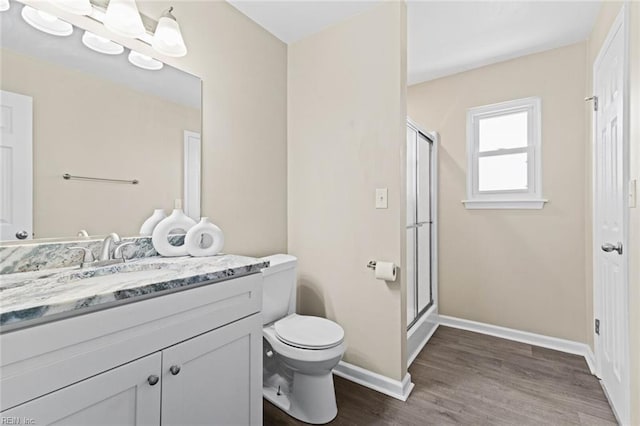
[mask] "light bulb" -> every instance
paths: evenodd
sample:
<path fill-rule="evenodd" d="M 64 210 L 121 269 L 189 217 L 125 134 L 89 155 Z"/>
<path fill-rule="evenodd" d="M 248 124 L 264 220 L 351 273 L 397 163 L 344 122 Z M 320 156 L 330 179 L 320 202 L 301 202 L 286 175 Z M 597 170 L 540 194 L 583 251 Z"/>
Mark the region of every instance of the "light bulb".
<path fill-rule="evenodd" d="M 158 23 L 152 42 L 152 46 L 155 50 L 164 55 L 174 57 L 180 57 L 186 55 L 187 51 L 178 22 L 171 13 L 173 7 L 164 12 Z"/>
<path fill-rule="evenodd" d="M 146 31 L 136 5 L 135 0 L 110 0 L 107 9 L 105 17 L 104 24 L 107 28 L 120 35 L 132 38 L 138 38 L 144 35 Z"/>
<path fill-rule="evenodd" d="M 51 23 L 55 22 L 58 18 L 55 16 L 48 13 L 44 11 L 38 10 L 37 13 L 42 20 L 47 22 Z"/>
<path fill-rule="evenodd" d="M 70 36 L 73 32 L 73 26 L 70 24 L 61 20 L 53 15 L 49 13 L 35 9 L 29 6 L 25 5 L 20 13 L 22 17 L 28 24 L 37 29 L 52 35 L 61 36 Z"/>
<path fill-rule="evenodd" d="M 163 68 L 163 63 L 146 55 L 140 53 L 132 50 L 129 54 L 128 57 L 129 62 L 138 67 L 147 70 L 157 71 Z"/>
<path fill-rule="evenodd" d="M 120 54 L 124 52 L 124 47 L 108 39 L 87 31 L 86 30 L 82 37 L 82 41 L 85 46 L 95 51 L 100 53 L 112 55 L 116 55 Z"/>

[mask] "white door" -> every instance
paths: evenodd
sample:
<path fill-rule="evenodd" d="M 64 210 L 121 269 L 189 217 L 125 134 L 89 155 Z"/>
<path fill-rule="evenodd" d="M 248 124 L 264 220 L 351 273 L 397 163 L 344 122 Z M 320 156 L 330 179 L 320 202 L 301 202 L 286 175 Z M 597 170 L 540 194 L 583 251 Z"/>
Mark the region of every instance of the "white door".
<path fill-rule="evenodd" d="M 625 216 L 626 208 L 626 184 L 625 123 L 625 45 L 624 26 L 621 12 L 594 64 L 594 88 L 597 99 L 597 110 L 594 115 L 595 148 L 594 146 L 594 307 L 599 332 L 595 336 L 595 347 L 599 374 L 604 388 L 621 423 L 628 424 L 629 414 L 628 294 Z"/>
<path fill-rule="evenodd" d="M 121 426 L 136 425 L 160 425 L 161 382 L 159 377 L 161 368 L 161 353 L 156 353 L 114 369 L 2 412 L 2 419 L 19 419 L 21 423 L 14 424 L 55 425 L 117 425 Z"/>
<path fill-rule="evenodd" d="M 23 239 L 31 239 L 33 234 L 32 217 L 32 98 L 27 96 L 0 90 L 0 241 Z"/>
<path fill-rule="evenodd" d="M 262 328 L 261 315 L 257 314 L 163 350 L 162 405 L 162 425 L 257 425 L 262 423 Z"/>
<path fill-rule="evenodd" d="M 184 213 L 196 221 L 200 221 L 201 197 L 201 137 L 200 133 L 188 131 L 184 131 Z"/>

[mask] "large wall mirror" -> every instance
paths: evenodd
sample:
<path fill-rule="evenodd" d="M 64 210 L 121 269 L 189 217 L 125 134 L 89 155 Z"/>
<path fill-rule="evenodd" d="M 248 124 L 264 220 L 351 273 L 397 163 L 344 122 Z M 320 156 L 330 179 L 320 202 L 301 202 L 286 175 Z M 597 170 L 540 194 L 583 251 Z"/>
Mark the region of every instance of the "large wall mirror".
<path fill-rule="evenodd" d="M 75 237 L 81 229 L 93 236 L 116 232 L 124 236 L 137 234 L 142 223 L 158 207 L 170 212 L 176 199 L 184 199 L 186 192 L 199 199 L 199 137 L 201 130 L 201 79 L 166 65 L 158 70 L 146 70 L 133 65 L 128 59 L 129 49 L 118 55 L 102 54 L 89 49 L 83 43 L 84 30 L 75 27 L 69 36 L 55 36 L 41 32 L 27 24 L 21 15 L 23 5 L 14 2 L 10 10 L 0 13 L 0 109 L 0 224 L 2 241 L 18 240 L 22 231 L 26 231 L 26 239 L 61 238 Z M 198 176 L 191 189 L 185 189 L 185 176 Z M 74 179 L 74 176 L 96 178 L 101 180 Z M 190 140 L 191 148 L 185 149 Z"/>

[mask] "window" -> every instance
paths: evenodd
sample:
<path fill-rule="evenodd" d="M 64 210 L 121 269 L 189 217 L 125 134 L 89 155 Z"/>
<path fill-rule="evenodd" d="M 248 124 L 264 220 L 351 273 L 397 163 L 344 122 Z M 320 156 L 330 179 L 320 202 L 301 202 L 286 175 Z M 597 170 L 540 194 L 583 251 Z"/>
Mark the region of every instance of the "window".
<path fill-rule="evenodd" d="M 539 97 L 533 97 L 468 109 L 467 115 L 467 154 L 468 158 L 467 199 L 463 201 L 468 209 L 541 209 L 546 201 L 541 198 L 541 102 Z"/>

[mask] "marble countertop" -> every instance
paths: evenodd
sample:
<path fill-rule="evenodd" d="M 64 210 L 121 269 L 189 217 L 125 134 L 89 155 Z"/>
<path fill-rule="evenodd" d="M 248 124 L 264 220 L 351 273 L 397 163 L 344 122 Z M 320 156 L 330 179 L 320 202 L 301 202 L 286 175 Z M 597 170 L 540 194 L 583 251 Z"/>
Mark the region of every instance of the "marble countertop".
<path fill-rule="evenodd" d="M 255 258 L 233 255 L 220 255 L 216 256 L 196 258 L 192 257 L 165 258 L 161 257 L 151 257 L 103 267 L 71 268 L 61 268 L 0 275 L 0 327 L 3 332 L 9 331 L 49 319 L 59 319 L 84 313 L 105 307 L 111 307 L 117 302 L 129 302 L 136 298 L 161 295 L 168 291 L 226 280 L 230 278 L 255 273 L 268 266 L 268 262 Z"/>

